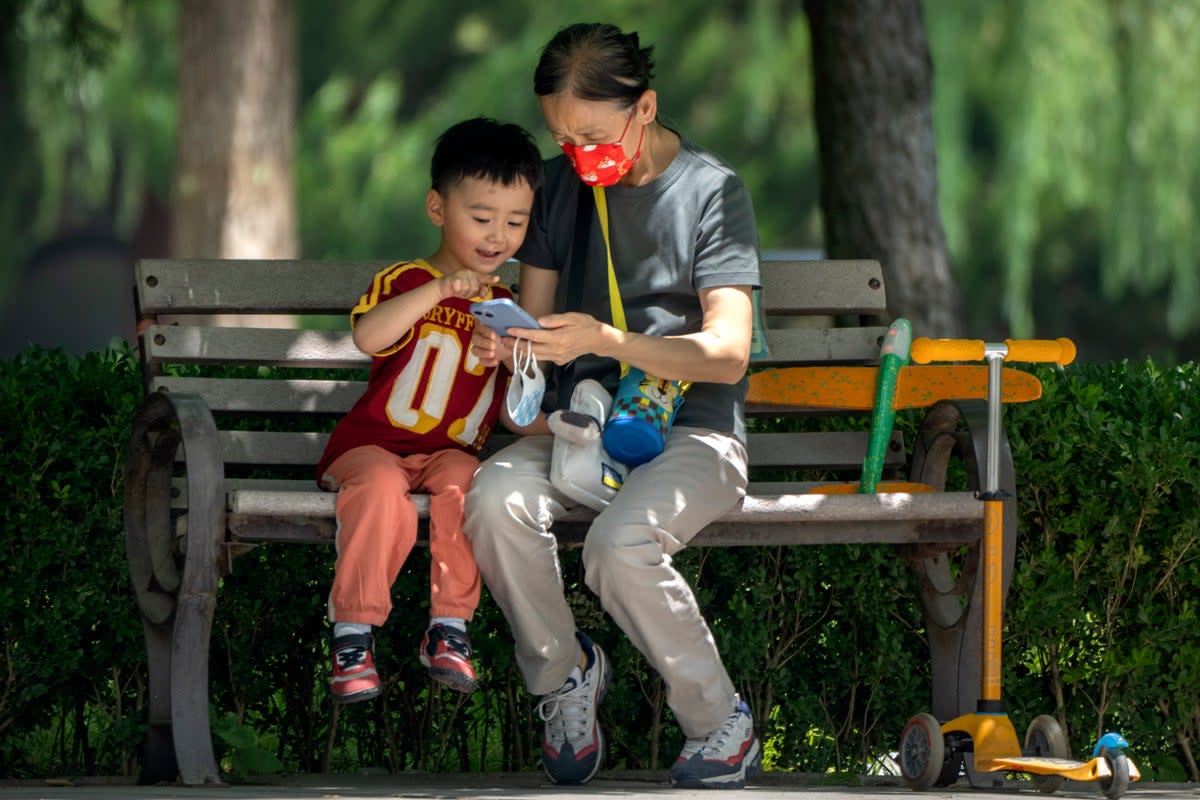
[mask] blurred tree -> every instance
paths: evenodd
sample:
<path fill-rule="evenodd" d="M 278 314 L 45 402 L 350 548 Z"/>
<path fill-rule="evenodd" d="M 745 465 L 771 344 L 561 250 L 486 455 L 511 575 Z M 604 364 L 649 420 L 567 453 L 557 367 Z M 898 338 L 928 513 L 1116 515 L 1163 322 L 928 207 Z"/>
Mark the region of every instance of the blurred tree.
<path fill-rule="evenodd" d="M 183 0 L 179 8 L 179 106 L 171 249 L 175 256 L 227 258 L 286 258 L 298 255 L 293 166 L 295 133 L 297 68 L 295 44 L 295 14 L 292 0 Z"/>
<path fill-rule="evenodd" d="M 7 189 L 0 197 L 0 305 L 4 301 L 11 285 L 15 283 L 19 273 L 15 263 L 30 247 L 28 229 L 31 220 L 29 196 L 35 194 L 38 181 L 33 156 L 33 137 L 26 118 L 20 107 L 20 90 L 24 76 L 24 63 L 18 43 L 21 6 L 18 2 L 0 5 L 0 141 L 4 142 L 7 157 L 0 161 L 0 181 Z"/>
<path fill-rule="evenodd" d="M 116 41 L 116 33 L 81 0 L 8 0 L 0 5 L 0 140 L 3 144 L 5 158 L 0 163 L 0 180 L 6 188 L 0 200 L 0 305 L 20 278 L 24 259 L 50 234 L 65 228 L 83 227 L 94 221 L 90 210 L 80 208 L 79 197 L 62 178 L 65 173 L 79 173 L 92 153 L 81 147 L 60 150 L 51 169 L 41 156 L 61 140 L 63 125 L 40 126 L 36 113 L 37 104 L 58 106 L 60 120 L 69 117 L 85 75 L 108 64 Z M 46 198 L 55 198 L 52 204 L 45 203 Z M 105 183 L 100 192 L 112 187 Z M 34 102 L 34 93 L 43 95 Z"/>
<path fill-rule="evenodd" d="M 1200 72 L 1200 5 L 1191 0 L 1059 0 L 1052 4 L 1019 0 L 924 0 L 937 77 L 936 112 L 943 217 L 957 270 L 972 299 L 965 312 L 972 330 L 1013 335 L 1072 336 L 1087 361 L 1151 355 L 1169 360 L 1200 357 L 1200 230 L 1194 222 L 1200 207 L 1200 117 L 1195 113 L 1194 76 Z"/>
<path fill-rule="evenodd" d="M 952 274 L 939 214 L 932 117 L 931 62 L 918 0 L 805 0 L 812 31 L 814 103 L 820 154 L 820 192 L 824 223 L 826 253 L 833 258 L 876 258 L 883 265 L 890 314 L 908 318 L 918 335 L 949 337 L 961 334 L 959 290 Z"/>

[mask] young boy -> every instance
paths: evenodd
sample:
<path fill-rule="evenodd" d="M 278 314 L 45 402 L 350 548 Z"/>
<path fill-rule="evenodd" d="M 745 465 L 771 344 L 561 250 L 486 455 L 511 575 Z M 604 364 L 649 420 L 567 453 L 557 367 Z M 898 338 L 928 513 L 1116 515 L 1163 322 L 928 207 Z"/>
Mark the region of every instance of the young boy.
<path fill-rule="evenodd" d="M 525 237 L 534 195 L 542 180 L 542 159 L 529 134 L 517 126 L 479 117 L 452 126 L 439 137 L 433 157 L 425 212 L 441 230 L 441 243 L 431 257 L 396 264 L 379 272 L 350 314 L 355 346 L 373 356 L 366 392 L 336 427 L 316 470 L 320 486 L 336 492 L 337 557 L 327 613 L 333 625 L 331 691 L 336 702 L 349 703 L 374 698 L 382 689 L 374 664 L 371 629 L 387 620 L 391 607 L 391 587 L 416 540 L 418 517 L 409 490 L 428 493 L 431 564 L 431 620 L 418 654 L 433 679 L 467 694 L 477 688 L 466 627 L 480 600 L 480 575 L 462 528 L 464 497 L 479 463 L 477 454 L 504 408 L 506 374 L 482 366 L 469 350 L 475 319 L 468 310 L 473 300 L 512 296 L 492 273 L 512 256 Z M 504 425 L 521 432 L 504 412 Z"/>

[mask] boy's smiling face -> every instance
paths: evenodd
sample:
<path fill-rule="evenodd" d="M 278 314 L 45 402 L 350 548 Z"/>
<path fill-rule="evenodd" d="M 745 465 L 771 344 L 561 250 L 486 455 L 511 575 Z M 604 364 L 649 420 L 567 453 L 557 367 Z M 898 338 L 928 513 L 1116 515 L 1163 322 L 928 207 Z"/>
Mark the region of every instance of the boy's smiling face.
<path fill-rule="evenodd" d="M 466 269 L 487 274 L 492 273 L 514 254 L 523 241 L 529 224 L 534 192 L 523 179 L 509 185 L 469 176 L 443 194 L 431 189 L 427 196 L 426 209 L 433 224 L 442 228 L 442 240 L 435 256 L 438 269 L 444 273 Z"/>

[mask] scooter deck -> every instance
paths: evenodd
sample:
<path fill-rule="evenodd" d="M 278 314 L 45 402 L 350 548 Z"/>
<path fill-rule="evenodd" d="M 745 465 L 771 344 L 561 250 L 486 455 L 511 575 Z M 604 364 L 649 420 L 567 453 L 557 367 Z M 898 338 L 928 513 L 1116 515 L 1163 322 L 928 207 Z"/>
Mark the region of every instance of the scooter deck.
<path fill-rule="evenodd" d="M 1045 775 L 1058 775 L 1070 780 L 1089 782 L 1109 778 L 1112 774 L 1107 762 L 1103 757 L 1097 757 L 1085 762 L 1065 759 L 1031 756 L 1017 756 L 992 758 L 986 771 L 1010 770 Z M 1140 774 L 1132 760 L 1128 760 L 1130 780 L 1140 779 Z"/>

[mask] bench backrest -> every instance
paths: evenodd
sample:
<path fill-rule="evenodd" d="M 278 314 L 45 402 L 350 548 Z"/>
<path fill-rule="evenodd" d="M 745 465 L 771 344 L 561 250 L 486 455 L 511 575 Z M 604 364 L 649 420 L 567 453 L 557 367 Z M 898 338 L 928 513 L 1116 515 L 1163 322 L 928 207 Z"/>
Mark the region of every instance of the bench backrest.
<path fill-rule="evenodd" d="M 136 269 L 136 293 L 147 391 L 186 392 L 202 396 L 218 419 L 227 477 L 261 476 L 268 467 L 277 471 L 276 479 L 304 481 L 312 488 L 312 470 L 322 450 L 332 421 L 347 411 L 363 390 L 369 358 L 354 347 L 347 325 L 348 312 L 386 261 L 243 260 L 141 260 Z M 755 363 L 754 367 L 817 364 L 867 364 L 877 362 L 884 328 L 845 326 L 845 321 L 884 314 L 886 302 L 880 265 L 873 261 L 766 261 L 763 265 L 762 300 L 771 357 Z M 755 468 L 855 470 L 861 466 L 868 438 L 866 432 L 807 434 L 751 433 L 750 462 Z M 323 322 L 339 329 L 248 327 L 213 315 L 301 315 L 300 324 Z M 505 284 L 516 284 L 516 266 L 508 264 L 501 273 Z M 204 370 L 210 367 L 239 367 L 237 377 L 226 377 L 230 370 Z M 264 380 L 258 367 L 281 367 Z M 749 415 L 778 411 L 749 405 Z"/>

